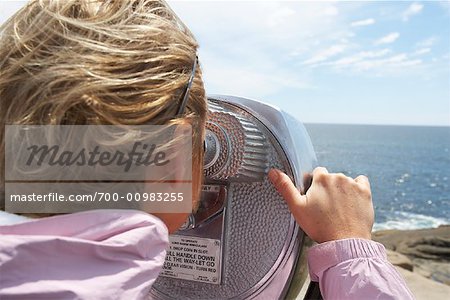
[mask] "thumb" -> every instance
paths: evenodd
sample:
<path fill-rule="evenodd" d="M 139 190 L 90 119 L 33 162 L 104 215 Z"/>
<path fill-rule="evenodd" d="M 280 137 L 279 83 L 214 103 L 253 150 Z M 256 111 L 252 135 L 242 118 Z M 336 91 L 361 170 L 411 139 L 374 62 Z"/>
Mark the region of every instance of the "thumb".
<path fill-rule="evenodd" d="M 270 169 L 268 176 L 270 180 L 275 187 L 285 200 L 290 210 L 297 219 L 299 219 L 304 207 L 306 204 L 306 197 L 300 194 L 300 193 L 295 186 L 289 177 L 284 173 L 279 170 L 275 169 Z"/>

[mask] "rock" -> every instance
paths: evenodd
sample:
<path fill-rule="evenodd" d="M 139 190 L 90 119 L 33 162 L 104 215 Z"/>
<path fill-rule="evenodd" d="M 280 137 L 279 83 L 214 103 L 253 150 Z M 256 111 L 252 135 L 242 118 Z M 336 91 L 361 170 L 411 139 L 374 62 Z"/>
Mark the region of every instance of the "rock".
<path fill-rule="evenodd" d="M 404 269 L 411 271 L 413 271 L 414 266 L 413 265 L 412 261 L 406 256 L 397 252 L 391 250 L 387 250 L 387 257 L 390 262 L 395 266 L 398 266 Z"/>
<path fill-rule="evenodd" d="M 430 260 L 422 259 L 413 259 L 414 268 L 414 272 L 416 272 L 421 275 L 438 282 L 446 284 L 450 286 L 450 263 L 446 262 L 438 262 Z"/>
<path fill-rule="evenodd" d="M 430 259 L 445 262 L 450 262 L 450 225 L 445 225 L 437 228 L 417 230 L 386 230 L 373 233 L 373 239 L 385 245 L 385 248 L 399 252 L 408 256 L 412 256 L 418 258 Z"/>
<path fill-rule="evenodd" d="M 448 299 L 450 292 L 450 287 L 446 285 L 442 284 L 426 278 L 414 272 L 409 271 L 399 267 L 396 267 L 397 271 L 403 276 L 408 286 L 417 300 L 425 299 L 423 300 L 438 299 Z"/>
<path fill-rule="evenodd" d="M 388 258 L 392 263 L 408 270 L 412 270 L 423 276 L 444 284 L 450 285 L 450 225 L 445 225 L 437 228 L 416 230 L 386 230 L 373 233 L 372 239 L 385 245 L 387 249 L 395 252 L 388 255 L 392 256 Z M 406 256 L 414 264 L 412 269 L 404 258 L 395 254 L 396 253 Z"/>

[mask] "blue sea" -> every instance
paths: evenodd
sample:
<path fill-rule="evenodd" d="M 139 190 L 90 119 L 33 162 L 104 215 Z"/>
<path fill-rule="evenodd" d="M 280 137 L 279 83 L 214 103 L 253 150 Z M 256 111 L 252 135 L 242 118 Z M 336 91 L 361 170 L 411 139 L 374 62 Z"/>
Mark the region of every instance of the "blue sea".
<path fill-rule="evenodd" d="M 327 167 L 330 172 L 341 172 L 349 176 L 354 177 L 363 174 L 369 177 L 371 184 L 376 216 L 374 230 L 389 229 L 412 229 L 436 227 L 442 224 L 450 224 L 450 127 L 386 126 L 364 125 L 305 124 L 311 138 L 320 165 Z"/>

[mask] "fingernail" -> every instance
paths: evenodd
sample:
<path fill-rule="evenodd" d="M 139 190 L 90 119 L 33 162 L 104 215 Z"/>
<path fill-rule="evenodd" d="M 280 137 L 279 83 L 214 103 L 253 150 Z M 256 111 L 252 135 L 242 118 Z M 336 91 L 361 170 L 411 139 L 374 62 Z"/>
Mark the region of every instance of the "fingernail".
<path fill-rule="evenodd" d="M 275 169 L 271 169 L 268 174 L 270 180 L 274 183 L 278 180 L 279 176 L 278 171 Z"/>

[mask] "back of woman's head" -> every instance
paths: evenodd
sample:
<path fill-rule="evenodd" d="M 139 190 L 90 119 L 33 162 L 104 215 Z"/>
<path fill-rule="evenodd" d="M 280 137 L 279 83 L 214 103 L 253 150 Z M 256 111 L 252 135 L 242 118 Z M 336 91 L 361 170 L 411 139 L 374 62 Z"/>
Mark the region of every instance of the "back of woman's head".
<path fill-rule="evenodd" d="M 38 0 L 30 2 L 0 27 L 0 170 L 0 184 L 4 187 L 4 124 L 173 124 L 188 122 L 193 126 L 193 168 L 194 190 L 199 191 L 201 174 L 203 129 L 206 116 L 206 101 L 200 69 L 197 68 L 184 115 L 177 118 L 177 112 L 195 60 L 198 45 L 191 33 L 164 1 L 135 0 L 105 1 L 83 0 Z"/>

